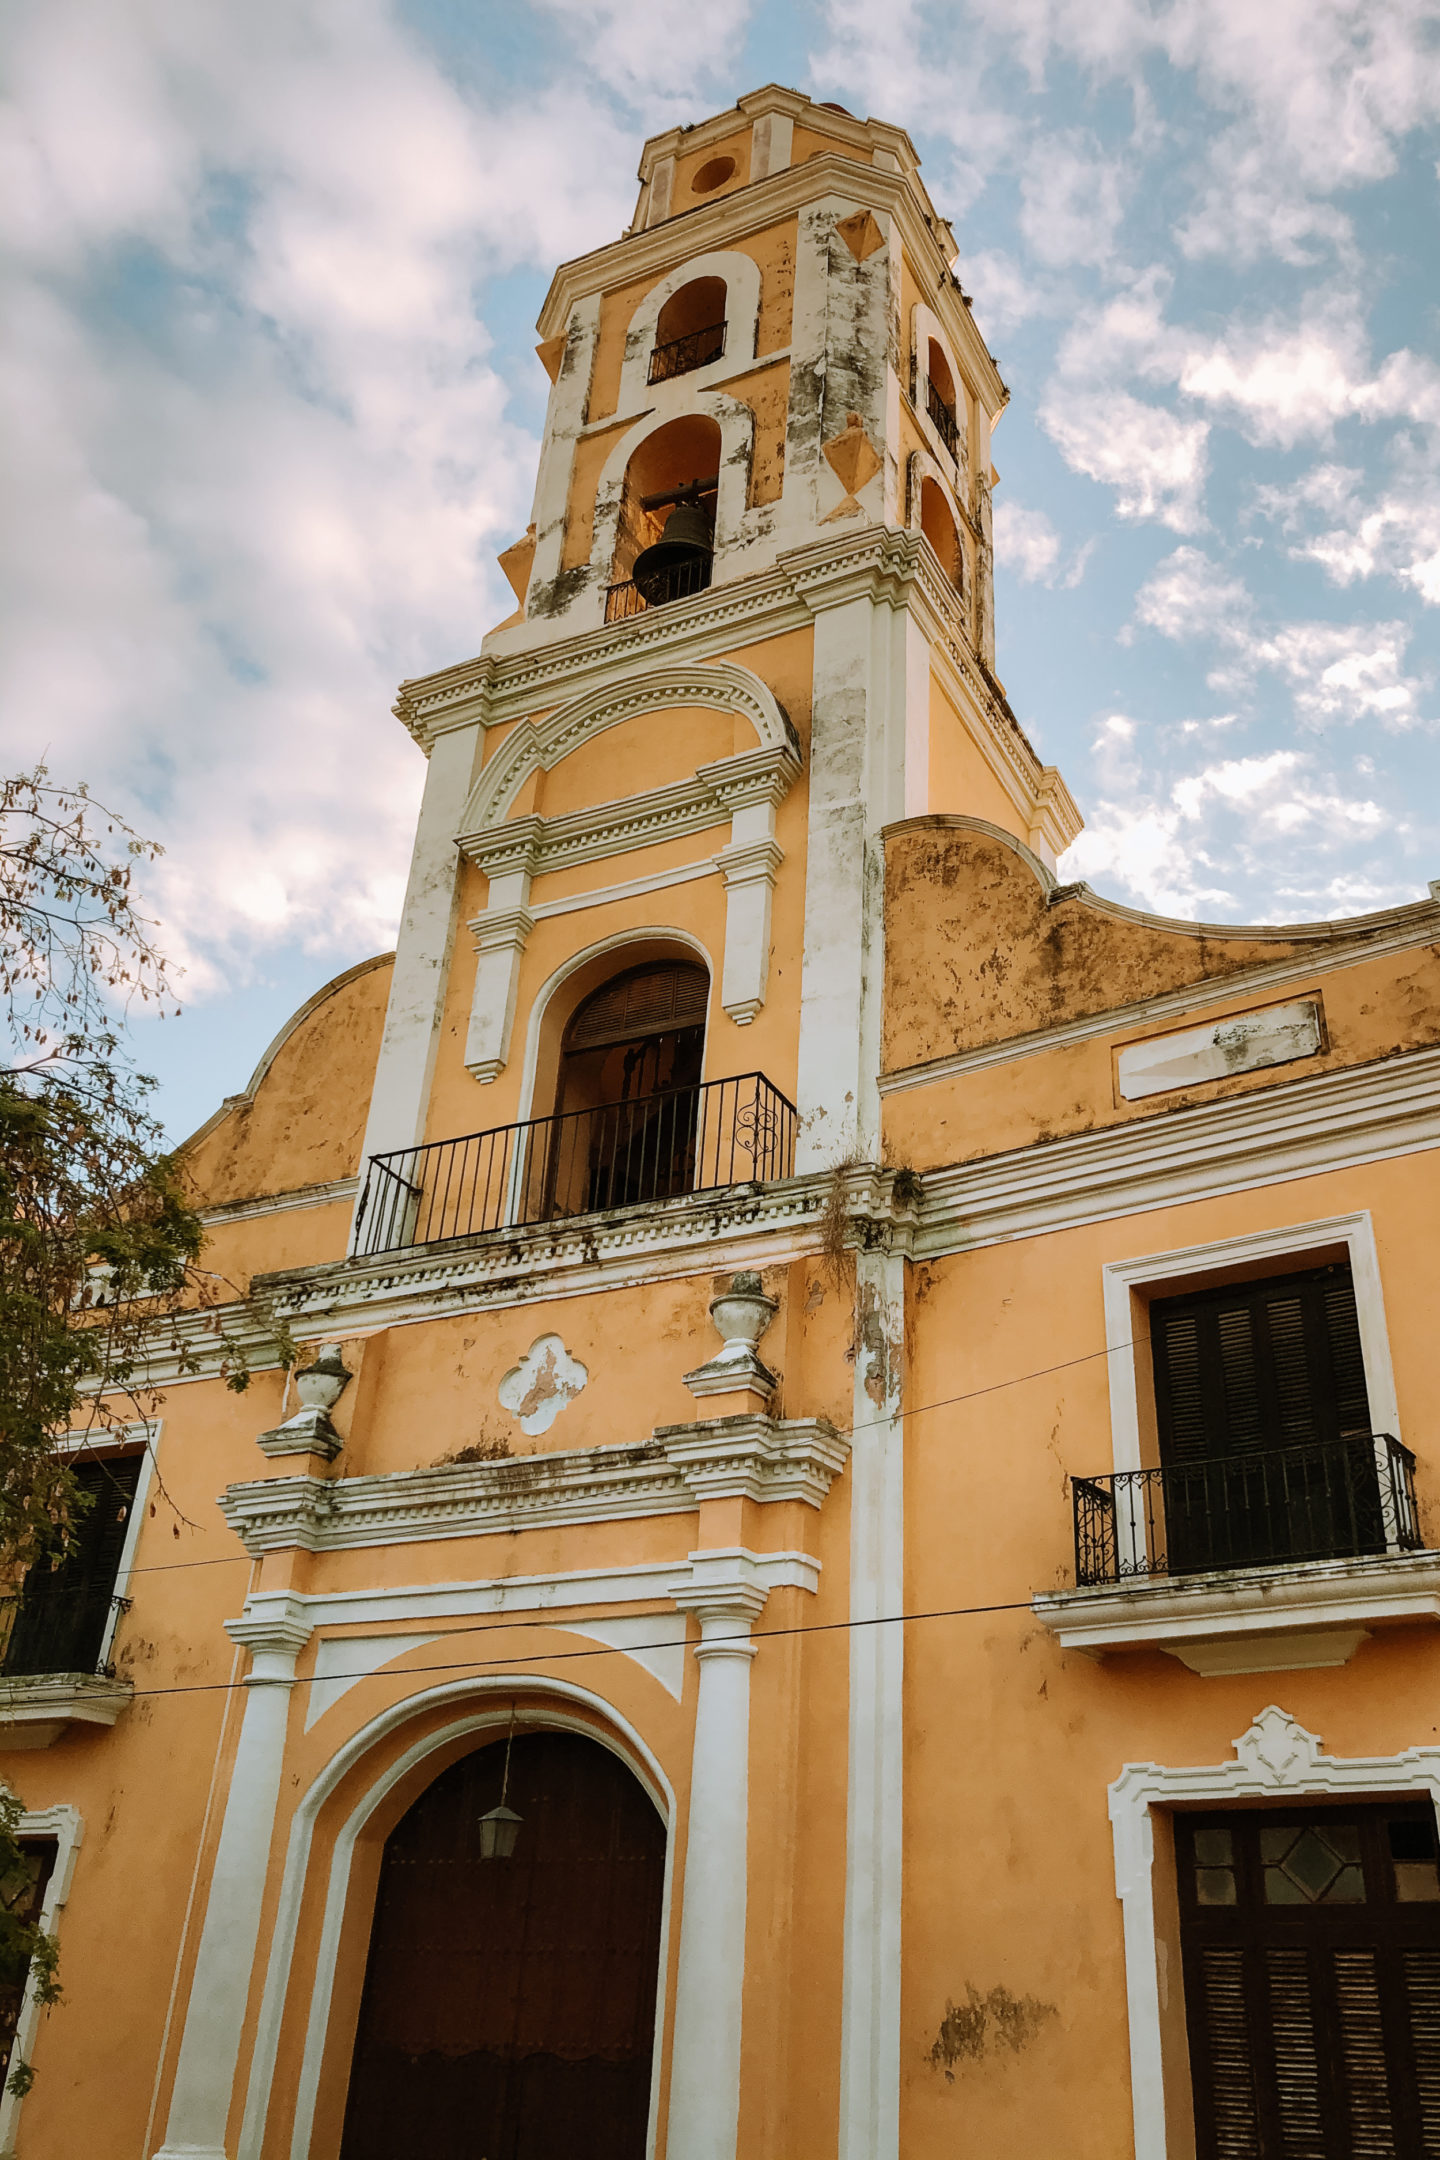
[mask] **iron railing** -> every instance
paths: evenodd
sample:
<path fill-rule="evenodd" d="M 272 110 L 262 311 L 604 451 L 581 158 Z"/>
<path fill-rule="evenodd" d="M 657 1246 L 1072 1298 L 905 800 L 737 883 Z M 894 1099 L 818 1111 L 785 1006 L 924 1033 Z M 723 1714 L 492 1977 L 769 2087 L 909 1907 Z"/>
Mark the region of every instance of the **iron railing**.
<path fill-rule="evenodd" d="M 357 1251 L 372 1254 L 644 1203 L 726 1186 L 785 1178 L 793 1172 L 797 1112 L 793 1104 L 761 1074 L 755 1073 L 542 1118 L 372 1157 L 358 1219 Z"/>
<path fill-rule="evenodd" d="M 652 385 L 678 376 L 709 364 L 723 356 L 726 339 L 726 323 L 722 320 L 656 346 L 650 357 L 648 381 Z"/>
<path fill-rule="evenodd" d="M 927 382 L 927 407 L 930 417 L 952 457 L 958 458 L 959 432 L 956 414 L 940 393 L 933 382 Z"/>
<path fill-rule="evenodd" d="M 1076 1580 L 1081 1587 L 1152 1577 L 1421 1549 L 1413 1487 L 1414 1456 L 1391 1435 L 1352 1436 L 1188 1463 L 1073 1480 Z"/>
<path fill-rule="evenodd" d="M 712 558 L 707 555 L 698 555 L 690 559 L 676 561 L 659 572 L 660 589 L 654 599 L 647 601 L 629 579 L 607 587 L 604 621 L 609 622 L 624 619 L 645 611 L 648 606 L 661 605 L 680 598 L 692 596 L 708 588 L 711 582 Z"/>
<path fill-rule="evenodd" d="M 114 1616 L 128 1609 L 129 1600 L 92 1587 L 73 1588 L 37 1579 L 23 1587 L 19 1594 L 0 1599 L 0 1678 L 72 1673 L 92 1674 L 109 1670 L 104 1661 Z"/>

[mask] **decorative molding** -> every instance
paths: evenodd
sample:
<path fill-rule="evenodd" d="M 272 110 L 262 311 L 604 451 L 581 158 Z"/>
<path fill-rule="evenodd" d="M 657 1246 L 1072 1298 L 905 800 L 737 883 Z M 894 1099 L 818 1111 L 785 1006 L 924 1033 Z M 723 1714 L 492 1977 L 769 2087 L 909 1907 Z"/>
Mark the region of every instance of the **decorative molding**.
<path fill-rule="evenodd" d="M 252 1557 L 289 1549 L 325 1552 L 693 1512 L 706 1498 L 740 1496 L 763 1502 L 799 1500 L 818 1508 L 849 1447 L 823 1420 L 775 1420 L 758 1416 L 716 1420 L 707 1425 L 661 1428 L 644 1443 L 441 1466 L 395 1474 L 336 1479 L 296 1476 L 232 1484 L 220 1498 L 221 1511 Z"/>
<path fill-rule="evenodd" d="M 1122 1905 L 1129 2030 L 1135 2160 L 1167 2160 L 1164 2060 L 1153 1882 L 1154 1835 L 1151 1810 L 1182 1806 L 1205 1807 L 1312 1795 L 1371 1798 L 1381 1794 L 1427 1792 L 1440 1811 L 1440 1748 L 1417 1747 L 1389 1757 L 1343 1758 L 1326 1755 L 1319 1739 L 1273 1703 L 1261 1712 L 1247 1732 L 1234 1742 L 1234 1762 L 1172 1769 L 1151 1762 L 1127 1764 L 1109 1788 L 1117 1893 Z"/>
<path fill-rule="evenodd" d="M 113 1726 L 134 1695 L 131 1683 L 97 1674 L 59 1673 L 9 1678 L 0 1683 L 0 1752 L 48 1748 L 72 1725 Z"/>
<path fill-rule="evenodd" d="M 761 1276 L 750 1270 L 733 1276 L 729 1289 L 710 1301 L 709 1315 L 723 1343 L 720 1352 L 684 1377 L 684 1385 L 698 1400 L 741 1392 L 754 1396 L 762 1410 L 769 1404 L 779 1385 L 778 1377 L 759 1359 L 757 1346 L 778 1312 L 778 1302 L 764 1293 Z"/>
<path fill-rule="evenodd" d="M 915 1253 L 926 1260 L 988 1244 L 1040 1235 L 1198 1199 L 1346 1169 L 1440 1145 L 1440 1050 L 1428 1050 L 1269 1086 L 1213 1103 L 1156 1113 L 1091 1132 L 925 1173 L 925 1195 Z"/>
<path fill-rule="evenodd" d="M 730 819 L 736 809 L 754 802 L 780 802 L 799 773 L 799 760 L 789 743 L 765 745 L 698 767 L 694 775 L 678 782 L 551 819 L 533 814 L 462 832 L 456 845 L 489 877 L 522 873 L 533 877 L 552 874 L 709 829 Z"/>
<path fill-rule="evenodd" d="M 1032 1608 L 1063 1649 L 1093 1654 L 1159 1649 L 1170 1653 L 1191 1669 L 1205 1675 L 1299 1669 L 1345 1664 L 1377 1623 L 1440 1621 L 1440 1553 L 1430 1551 L 1238 1570 L 1189 1578 L 1167 1578 L 1040 1595 L 1032 1599 Z"/>
<path fill-rule="evenodd" d="M 586 688 L 540 718 L 522 722 L 483 768 L 463 813 L 460 830 L 467 836 L 499 824 L 523 781 L 535 770 L 548 770 L 582 743 L 626 720 L 665 707 L 702 707 L 742 717 L 754 727 L 761 747 L 797 755 L 794 734 L 772 692 L 755 673 L 728 660 L 660 663 L 627 672 L 625 681 Z"/>
<path fill-rule="evenodd" d="M 221 1228 L 233 1223 L 269 1217 L 276 1214 L 337 1204 L 352 1205 L 359 1191 L 359 1177 L 352 1175 L 341 1179 L 215 1205 L 201 1210 L 201 1220 L 208 1229 Z"/>
<path fill-rule="evenodd" d="M 1318 996 L 1229 1014 L 1186 1029 L 1146 1037 L 1120 1047 L 1115 1058 L 1119 1095 L 1126 1101 L 1143 1099 L 1246 1073 L 1314 1057 L 1325 1048 L 1321 1003 Z"/>

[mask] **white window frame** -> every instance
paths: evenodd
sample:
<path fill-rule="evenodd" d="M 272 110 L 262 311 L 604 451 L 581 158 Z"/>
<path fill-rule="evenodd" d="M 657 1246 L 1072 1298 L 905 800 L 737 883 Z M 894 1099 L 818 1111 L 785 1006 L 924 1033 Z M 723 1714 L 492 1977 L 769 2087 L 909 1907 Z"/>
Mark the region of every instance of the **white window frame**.
<path fill-rule="evenodd" d="M 1336 1795 L 1367 1802 L 1390 1794 L 1429 1795 L 1440 1822 L 1440 1748 L 1417 1747 L 1389 1757 L 1342 1758 L 1325 1755 L 1320 1740 L 1277 1705 L 1269 1705 L 1234 1744 L 1234 1762 L 1170 1769 L 1151 1763 L 1127 1764 L 1109 1789 L 1117 1893 L 1122 1909 L 1130 2053 L 1135 2160 L 1167 2160 L 1164 2048 L 1153 1874 L 1153 1810 Z"/>
<path fill-rule="evenodd" d="M 84 1833 L 83 1819 L 77 1807 L 64 1803 L 22 1814 L 17 1833 L 22 1839 L 54 1838 L 57 1852 L 38 1918 L 38 1926 L 45 1934 L 57 1934 L 61 1912 L 70 1892 L 76 1858 Z M 9 2067 L 0 2094 L 0 2155 L 15 2152 L 23 2097 L 10 2092 L 9 2073 L 19 2062 L 30 2062 L 43 2008 L 36 1998 L 34 1973 L 29 1974 L 18 2015 Z"/>
<path fill-rule="evenodd" d="M 156 1468 L 156 1453 L 163 1424 L 161 1420 L 137 1420 L 122 1428 L 99 1428 L 68 1432 L 59 1443 L 58 1451 L 75 1457 L 84 1454 L 109 1457 L 140 1452 L 142 1458 L 111 1595 L 111 1605 L 97 1660 L 97 1670 L 102 1671 L 109 1661 L 120 1617 L 121 1602 L 128 1599 L 140 1532 Z M 7 2149 L 0 2134 L 0 2160 Z"/>
<path fill-rule="evenodd" d="M 1102 1269 L 1114 1471 L 1141 1470 L 1139 1359 L 1134 1338 L 1132 1291 L 1161 1290 L 1173 1280 L 1273 1260 L 1278 1274 L 1317 1250 L 1345 1246 L 1351 1269 L 1372 1429 L 1402 1439 L 1373 1222 L 1368 1209 L 1108 1263 Z"/>

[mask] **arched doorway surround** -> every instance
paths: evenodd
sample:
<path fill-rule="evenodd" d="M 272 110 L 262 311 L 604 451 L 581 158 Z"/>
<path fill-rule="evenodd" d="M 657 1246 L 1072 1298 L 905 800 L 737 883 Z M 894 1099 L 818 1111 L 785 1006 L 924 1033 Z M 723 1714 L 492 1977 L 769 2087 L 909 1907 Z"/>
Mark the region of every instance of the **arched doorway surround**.
<path fill-rule="evenodd" d="M 661 1765 L 634 1727 L 599 1696 L 566 1680 L 511 1674 L 446 1683 L 384 1710 L 341 1747 L 302 1799 L 292 1820 L 246 2092 L 237 2160 L 260 2160 L 274 2098 L 289 2116 L 290 2143 L 279 2148 L 297 2154 L 333 2154 L 338 2148 L 359 2000 L 344 1985 L 345 1952 L 357 1923 L 368 1938 L 377 1874 L 372 1849 L 430 1780 L 429 1770 L 471 1751 L 472 1738 L 503 1741 L 516 1693 L 525 1729 L 577 1733 L 617 1756 L 667 1826 L 674 1820 L 674 1794 Z M 305 2033 L 293 2096 L 274 2086 L 282 2027 L 297 2016 Z M 667 1843 L 661 1943 L 669 1944 L 674 1846 Z M 661 2059 L 666 1949 L 657 1986 L 655 2061 Z M 652 2074 L 650 2139 L 653 2143 L 659 2079 Z M 300 1949 L 312 1926 L 316 1928 L 314 1952 Z"/>
<path fill-rule="evenodd" d="M 413 1802 L 384 1842 L 340 2160 L 386 2160 L 411 2149 L 446 2160 L 644 2160 L 647 2140 L 664 1881 L 665 1829 L 650 1798 L 616 1755 L 580 1733 L 518 1733 L 510 1750 L 499 1738 L 451 1763 Z M 514 1853 L 506 1859 L 481 1857 L 480 1818 L 500 1801 L 503 1781 L 508 1805 L 521 1817 Z"/>

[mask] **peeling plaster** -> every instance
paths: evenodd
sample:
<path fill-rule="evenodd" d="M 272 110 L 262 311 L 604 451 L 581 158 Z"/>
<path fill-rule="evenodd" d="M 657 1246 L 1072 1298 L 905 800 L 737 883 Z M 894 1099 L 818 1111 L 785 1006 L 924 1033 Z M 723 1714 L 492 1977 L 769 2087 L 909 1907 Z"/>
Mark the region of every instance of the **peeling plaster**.
<path fill-rule="evenodd" d="M 517 1418 L 524 1433 L 534 1438 L 546 1433 L 559 1414 L 584 1388 L 589 1378 L 587 1367 L 569 1355 L 559 1335 L 547 1334 L 537 1338 L 523 1358 L 500 1380 L 498 1395 L 501 1406 Z"/>

